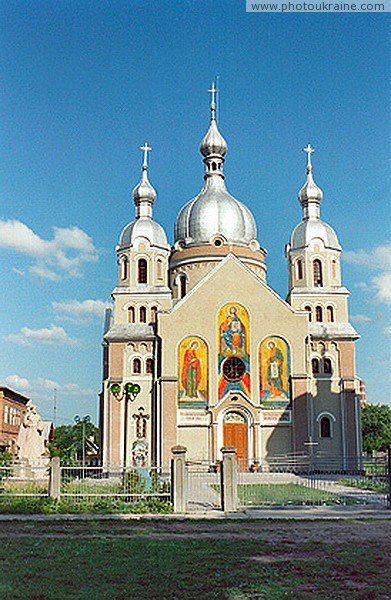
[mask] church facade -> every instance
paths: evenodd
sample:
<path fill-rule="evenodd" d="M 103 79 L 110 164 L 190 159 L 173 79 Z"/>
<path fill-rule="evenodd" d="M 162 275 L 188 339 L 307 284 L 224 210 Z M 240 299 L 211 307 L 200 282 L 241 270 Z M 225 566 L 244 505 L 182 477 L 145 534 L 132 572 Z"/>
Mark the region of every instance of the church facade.
<path fill-rule="evenodd" d="M 258 242 L 254 217 L 246 206 L 230 195 L 226 189 L 223 168 L 227 145 L 217 126 L 213 99 L 210 125 L 200 147 L 205 169 L 202 191 L 181 209 L 176 219 L 174 246 L 170 248 L 164 230 L 153 218 L 152 209 L 157 195 L 148 178 L 147 154 L 150 149 L 145 143 L 142 179 L 132 192 L 137 216 L 123 229 L 117 246 L 118 282 L 112 294 L 114 307 L 107 311 L 103 343 L 103 381 L 100 404 L 102 466 L 168 466 L 172 447 L 178 444 L 187 447 L 189 459 L 214 464 L 221 458 L 221 447 L 234 445 L 242 469 L 260 467 L 275 458 L 308 455 L 341 469 L 356 467 L 361 450 L 359 379 L 356 375 L 354 342 L 359 337 L 348 320 L 348 290 L 342 285 L 340 266 L 341 247 L 335 231 L 320 219 L 321 191 L 313 179 L 311 157 L 313 148 L 307 146 L 307 179 L 299 194 L 303 219 L 294 229 L 286 249 L 288 273 L 288 292 L 286 301 L 267 285 L 265 251 Z"/>

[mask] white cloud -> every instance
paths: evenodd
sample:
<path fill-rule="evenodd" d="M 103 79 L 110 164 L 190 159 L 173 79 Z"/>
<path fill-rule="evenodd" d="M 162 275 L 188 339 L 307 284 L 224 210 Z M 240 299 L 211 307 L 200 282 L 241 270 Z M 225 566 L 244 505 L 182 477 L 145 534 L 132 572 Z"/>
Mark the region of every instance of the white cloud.
<path fill-rule="evenodd" d="M 362 314 L 358 314 L 354 315 L 351 315 L 350 319 L 354 322 L 357 323 L 367 323 L 372 322 L 372 318 L 366 315 Z"/>
<path fill-rule="evenodd" d="M 55 389 L 58 396 L 69 396 L 88 397 L 96 395 L 95 391 L 89 388 L 83 388 L 75 383 L 69 383 L 61 384 L 52 380 L 39 377 L 29 380 L 16 374 L 7 376 L 3 381 L 3 384 L 22 393 L 28 393 L 29 396 L 34 396 L 38 398 L 41 396 L 52 396 Z"/>
<path fill-rule="evenodd" d="M 57 318 L 65 318 L 78 323 L 86 323 L 92 318 L 103 318 L 105 308 L 109 307 L 110 303 L 99 300 L 86 300 L 81 302 L 76 300 L 67 300 L 69 301 L 57 302 L 53 302 L 52 307 L 57 314 Z"/>
<path fill-rule="evenodd" d="M 387 326 L 384 330 L 384 334 L 389 335 L 391 336 L 391 325 L 389 326 Z"/>
<path fill-rule="evenodd" d="M 352 251 L 345 252 L 344 258 L 347 262 L 354 265 L 358 265 L 362 268 L 364 268 L 377 273 L 371 279 L 371 287 L 375 295 L 375 299 L 380 303 L 391 304 L 391 244 L 383 244 L 368 252 L 364 250 Z"/>
<path fill-rule="evenodd" d="M 78 227 L 61 228 L 55 227 L 52 241 L 42 239 L 23 223 L 15 220 L 0 220 L 0 247 L 22 253 L 34 260 L 34 264 L 29 269 L 32 273 L 44 279 L 55 281 L 63 276 L 72 277 L 81 277 L 81 265 L 86 262 L 97 261 L 97 251 L 90 237 Z"/>
<path fill-rule="evenodd" d="M 31 389 L 31 385 L 29 381 L 25 378 L 23 378 L 18 375 L 14 374 L 15 375 L 10 375 L 6 377 L 4 381 L 5 385 L 18 390 L 27 390 Z"/>
<path fill-rule="evenodd" d="M 52 325 L 51 328 L 35 329 L 37 330 L 31 329 L 27 327 L 23 327 L 19 333 L 14 334 L 10 334 L 4 337 L 4 340 L 24 346 L 29 346 L 42 344 L 47 345 L 67 345 L 74 346 L 79 345 L 79 341 L 73 338 L 69 337 L 63 328 Z"/>

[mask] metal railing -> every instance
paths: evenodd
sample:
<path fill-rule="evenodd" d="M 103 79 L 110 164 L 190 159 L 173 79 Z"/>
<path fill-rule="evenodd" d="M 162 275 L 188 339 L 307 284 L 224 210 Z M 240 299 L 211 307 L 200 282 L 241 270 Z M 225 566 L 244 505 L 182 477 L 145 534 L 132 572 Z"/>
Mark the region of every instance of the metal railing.
<path fill-rule="evenodd" d="M 335 458 L 329 459 L 318 457 L 314 460 L 306 455 L 273 457 L 265 461 L 238 461 L 238 498 L 240 506 L 294 506 L 317 505 L 367 505 L 388 506 L 390 501 L 387 459 L 370 459 L 362 457 Z"/>
<path fill-rule="evenodd" d="M 147 468 L 117 468 L 113 467 L 109 469 L 101 467 L 60 467 L 61 481 L 60 493 L 61 497 L 70 498 L 77 500 L 93 500 L 107 498 L 113 498 L 120 499 L 126 502 L 135 502 L 141 499 L 149 499 L 156 498 L 169 501 L 170 497 L 170 470 L 153 467 Z"/>

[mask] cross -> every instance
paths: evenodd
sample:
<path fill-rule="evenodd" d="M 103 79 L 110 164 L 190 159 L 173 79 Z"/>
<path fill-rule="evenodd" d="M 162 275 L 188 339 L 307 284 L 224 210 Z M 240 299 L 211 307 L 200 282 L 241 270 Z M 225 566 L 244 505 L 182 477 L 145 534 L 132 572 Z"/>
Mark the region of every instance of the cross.
<path fill-rule="evenodd" d="M 144 155 L 143 160 L 143 169 L 146 170 L 147 168 L 147 164 L 148 152 L 152 150 L 152 148 L 148 146 L 148 144 L 149 143 L 145 142 L 144 146 L 140 147 L 140 148 L 143 152 Z"/>
<path fill-rule="evenodd" d="M 314 151 L 315 153 L 315 149 L 311 147 L 310 143 L 308 143 L 307 147 L 302 150 L 307 153 L 308 160 L 307 165 L 307 172 L 311 171 L 312 169 L 311 159 L 311 155 Z"/>
<path fill-rule="evenodd" d="M 215 94 L 216 96 L 219 91 L 215 86 L 215 84 L 213 81 L 212 84 L 211 89 L 208 90 L 208 92 L 212 94 L 211 99 L 211 110 L 215 110 L 216 106 L 215 101 Z"/>

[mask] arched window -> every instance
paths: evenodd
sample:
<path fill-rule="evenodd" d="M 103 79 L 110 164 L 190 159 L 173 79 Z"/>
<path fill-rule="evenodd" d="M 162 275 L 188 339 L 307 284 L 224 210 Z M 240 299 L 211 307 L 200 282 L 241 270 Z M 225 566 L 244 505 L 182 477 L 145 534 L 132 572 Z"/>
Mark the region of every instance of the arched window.
<path fill-rule="evenodd" d="M 128 276 L 128 262 L 126 258 L 124 256 L 121 260 L 121 278 L 122 280 L 126 280 Z"/>
<path fill-rule="evenodd" d="M 311 362 L 312 366 L 312 373 L 314 374 L 318 374 L 320 369 L 319 368 L 319 359 L 317 358 L 313 358 Z"/>
<path fill-rule="evenodd" d="M 153 374 L 154 368 L 154 362 L 152 358 L 148 358 L 146 361 L 146 373 L 149 374 Z"/>
<path fill-rule="evenodd" d="M 323 416 L 320 421 L 320 436 L 323 438 L 330 438 L 331 436 L 331 422 L 329 417 L 325 416 Z"/>
<path fill-rule="evenodd" d="M 151 322 L 155 323 L 157 318 L 157 310 L 158 310 L 156 306 L 152 306 L 154 307 L 151 307 Z"/>
<path fill-rule="evenodd" d="M 322 264 L 319 259 L 315 259 L 313 262 L 313 273 L 314 285 L 315 287 L 319 287 L 323 286 Z"/>
<path fill-rule="evenodd" d="M 141 323 L 146 323 L 146 308 L 143 306 L 141 306 L 139 310 L 139 319 Z"/>
<path fill-rule="evenodd" d="M 322 322 L 323 320 L 323 311 L 321 306 L 317 306 L 315 310 L 315 318 L 316 322 Z"/>
<path fill-rule="evenodd" d="M 329 358 L 325 358 L 323 362 L 323 370 L 325 374 L 331 374 L 332 372 L 332 363 L 330 359 Z"/>
<path fill-rule="evenodd" d="M 138 262 L 138 283 L 142 283 L 143 284 L 147 283 L 147 263 L 146 259 L 139 259 Z"/>
<path fill-rule="evenodd" d="M 158 280 L 162 280 L 163 278 L 163 263 L 161 259 L 159 258 L 157 261 L 157 276 Z"/>
<path fill-rule="evenodd" d="M 327 309 L 327 321 L 330 322 L 334 322 L 334 308 L 332 306 L 328 306 Z"/>
<path fill-rule="evenodd" d="M 307 311 L 308 315 L 309 322 L 313 321 L 312 320 L 312 311 L 311 307 L 307 305 L 306 307 L 305 305 L 305 310 Z"/>
<path fill-rule="evenodd" d="M 133 306 L 129 306 L 131 307 L 128 307 L 128 323 L 135 323 L 135 309 Z"/>
<path fill-rule="evenodd" d="M 133 361 L 133 374 L 141 374 L 141 361 L 139 358 L 135 358 Z"/>
<path fill-rule="evenodd" d="M 179 297 L 182 298 L 186 295 L 186 289 L 187 285 L 186 278 L 185 274 L 180 276 L 179 285 Z"/>
<path fill-rule="evenodd" d="M 296 277 L 298 280 L 302 280 L 303 278 L 303 262 L 300 258 L 296 263 Z"/>

